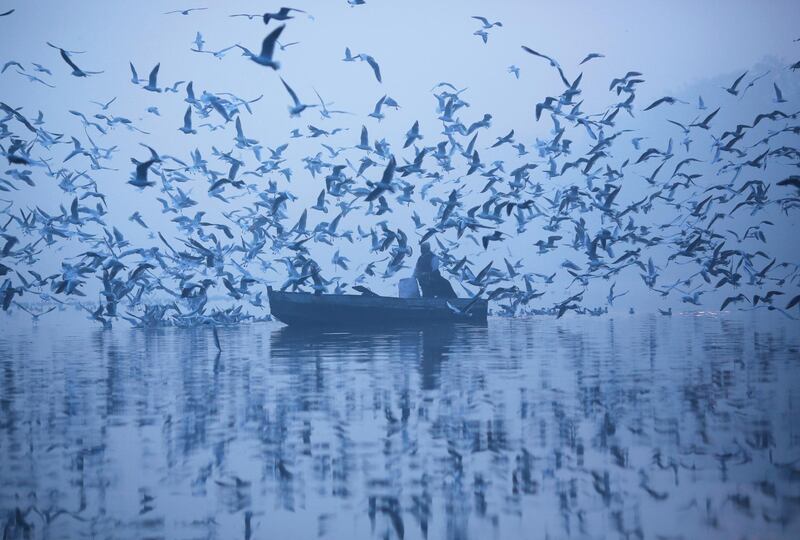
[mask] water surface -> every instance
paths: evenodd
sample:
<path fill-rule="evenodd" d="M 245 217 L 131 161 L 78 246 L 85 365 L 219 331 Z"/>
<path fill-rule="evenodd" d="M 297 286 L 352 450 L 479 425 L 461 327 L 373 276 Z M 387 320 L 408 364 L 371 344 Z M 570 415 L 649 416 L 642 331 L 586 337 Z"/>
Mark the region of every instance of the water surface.
<path fill-rule="evenodd" d="M 302 333 L 268 323 L 219 328 L 223 351 L 217 355 L 210 329 L 88 329 L 74 314 L 56 312 L 36 325 L 8 317 L 0 339 L 0 513 L 9 534 L 21 538 L 28 525 L 34 538 L 448 538 L 800 538 L 800 324 L 777 317 L 647 316 L 516 320 L 492 319 L 487 327 L 438 327 L 382 333 Z"/>

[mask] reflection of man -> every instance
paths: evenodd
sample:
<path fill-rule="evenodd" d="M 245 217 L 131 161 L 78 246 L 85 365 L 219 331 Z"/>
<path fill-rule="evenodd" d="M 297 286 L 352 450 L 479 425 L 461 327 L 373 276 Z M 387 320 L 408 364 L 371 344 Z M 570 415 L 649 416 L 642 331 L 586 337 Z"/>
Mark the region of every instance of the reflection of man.
<path fill-rule="evenodd" d="M 455 298 L 457 297 L 449 281 L 442 276 L 439 271 L 439 259 L 433 253 L 428 243 L 421 244 L 421 253 L 418 259 L 415 267 L 414 276 L 418 281 L 423 297 L 430 298 Z"/>

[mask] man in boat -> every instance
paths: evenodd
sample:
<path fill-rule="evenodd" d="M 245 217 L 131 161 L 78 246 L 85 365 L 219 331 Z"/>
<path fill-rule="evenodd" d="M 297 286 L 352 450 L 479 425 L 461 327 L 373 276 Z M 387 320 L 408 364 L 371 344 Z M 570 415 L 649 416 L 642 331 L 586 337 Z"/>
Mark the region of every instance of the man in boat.
<path fill-rule="evenodd" d="M 432 251 L 428 242 L 421 244 L 421 253 L 417 261 L 415 268 L 414 275 L 420 287 L 423 297 L 428 298 L 458 298 L 448 280 L 442 276 L 439 270 L 439 258 Z"/>

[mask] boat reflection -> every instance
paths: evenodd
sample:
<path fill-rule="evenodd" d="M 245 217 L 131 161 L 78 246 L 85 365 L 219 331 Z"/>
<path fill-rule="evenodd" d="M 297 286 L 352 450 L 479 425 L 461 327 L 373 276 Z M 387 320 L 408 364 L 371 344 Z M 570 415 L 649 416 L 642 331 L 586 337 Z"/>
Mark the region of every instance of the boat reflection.
<path fill-rule="evenodd" d="M 420 378 L 419 389 L 424 390 L 434 390 L 439 388 L 442 364 L 458 349 L 468 348 L 471 343 L 485 343 L 488 335 L 488 326 L 444 323 L 427 325 L 423 327 L 400 326 L 389 329 L 376 330 L 367 328 L 358 330 L 336 331 L 321 329 L 286 326 L 274 330 L 271 335 L 271 354 L 273 363 L 283 363 L 288 367 L 306 362 L 353 361 L 377 361 L 384 358 L 402 358 L 406 367 L 413 360 Z"/>

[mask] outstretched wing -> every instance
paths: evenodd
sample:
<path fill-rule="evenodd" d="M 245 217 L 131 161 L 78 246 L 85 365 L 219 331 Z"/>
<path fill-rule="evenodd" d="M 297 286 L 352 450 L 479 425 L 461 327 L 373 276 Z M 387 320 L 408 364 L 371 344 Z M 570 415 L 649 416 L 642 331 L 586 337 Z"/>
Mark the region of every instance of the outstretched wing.
<path fill-rule="evenodd" d="M 276 42 L 286 25 L 281 25 L 273 30 L 270 34 L 267 35 L 262 44 L 262 48 L 260 56 L 266 58 L 272 58 Z"/>
<path fill-rule="evenodd" d="M 157 85 L 157 80 L 158 72 L 160 68 L 160 63 L 158 63 L 152 70 L 150 73 L 148 83 L 149 86 L 155 88 Z"/>
<path fill-rule="evenodd" d="M 378 82 L 382 82 L 381 74 L 380 72 L 380 68 L 378 64 L 372 56 L 366 55 L 362 55 L 362 56 L 372 68 L 374 72 L 376 78 Z"/>
<path fill-rule="evenodd" d="M 283 84 L 293 101 L 295 106 L 299 106 L 300 104 L 299 100 L 296 94 L 290 86 L 289 86 L 282 77 L 281 80 Z"/>

